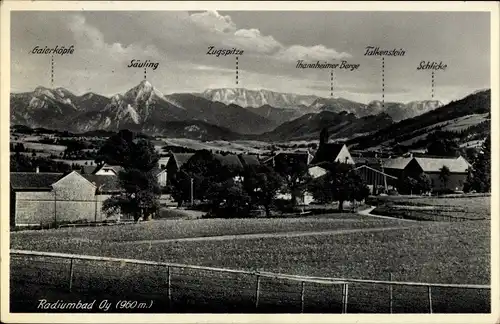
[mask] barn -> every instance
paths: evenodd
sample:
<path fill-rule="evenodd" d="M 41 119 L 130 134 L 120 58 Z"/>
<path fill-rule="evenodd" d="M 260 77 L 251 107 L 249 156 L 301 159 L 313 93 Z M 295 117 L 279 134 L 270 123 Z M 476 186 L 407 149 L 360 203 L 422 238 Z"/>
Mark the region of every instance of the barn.
<path fill-rule="evenodd" d="M 56 173 L 22 172 L 10 172 L 10 221 L 12 226 L 40 225 L 44 226 L 56 223 L 60 223 L 84 221 L 92 222 L 105 220 L 106 216 L 101 211 L 103 201 L 115 193 L 120 192 L 118 178 L 109 176 L 81 174 L 75 171 L 68 174 Z M 115 215 L 115 219 L 121 215 Z"/>

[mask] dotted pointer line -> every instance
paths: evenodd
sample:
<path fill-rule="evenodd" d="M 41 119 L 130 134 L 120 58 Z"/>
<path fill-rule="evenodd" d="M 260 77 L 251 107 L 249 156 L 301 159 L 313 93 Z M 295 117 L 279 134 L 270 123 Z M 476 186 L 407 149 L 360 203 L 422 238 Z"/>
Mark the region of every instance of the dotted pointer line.
<path fill-rule="evenodd" d="M 432 75 L 431 79 L 432 79 L 431 85 L 432 83 L 431 90 L 431 95 L 432 99 L 434 99 L 434 95 L 435 79 L 435 73 L 433 70 L 431 75 Z"/>
<path fill-rule="evenodd" d="M 382 59 L 382 108 L 385 108 L 385 60 L 383 56 Z"/>
<path fill-rule="evenodd" d="M 330 74 L 331 78 L 331 97 L 333 97 L 333 93 L 334 79 L 333 68 L 331 71 L 331 76 Z"/>
<path fill-rule="evenodd" d="M 54 57 L 52 53 L 51 60 L 51 88 L 55 87 L 54 86 Z"/>

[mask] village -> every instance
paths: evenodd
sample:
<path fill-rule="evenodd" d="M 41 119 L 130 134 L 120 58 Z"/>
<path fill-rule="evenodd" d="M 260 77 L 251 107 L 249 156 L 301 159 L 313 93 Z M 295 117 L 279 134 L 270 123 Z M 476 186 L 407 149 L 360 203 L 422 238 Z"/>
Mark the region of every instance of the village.
<path fill-rule="evenodd" d="M 270 152 L 266 155 L 205 151 L 222 166 L 230 168 L 233 181 L 243 183 L 245 172 L 248 168 L 266 167 L 280 174 L 285 181 L 276 187 L 276 192 L 269 198 L 274 201 L 290 201 L 299 215 L 304 212 L 304 207 L 336 203 L 341 211 L 344 206 L 338 206 L 338 198 L 322 199 L 321 194 L 311 192 L 306 183 L 310 183 L 326 177 L 331 170 L 329 166 L 333 163 L 349 165 L 349 172 L 354 172 L 359 178 L 362 187 L 366 187 L 366 192 L 357 202 L 348 192 L 342 199 L 354 211 L 369 195 L 376 196 L 397 195 L 401 194 L 416 195 L 463 194 L 472 165 L 463 156 L 430 156 L 426 154 L 409 152 L 401 156 L 395 156 L 365 152 L 351 152 L 345 144 L 329 142 L 327 130 L 320 135 L 319 144 L 316 150 L 310 147 L 297 150 L 281 150 Z M 123 192 L 118 175 L 124 169 L 123 165 L 106 163 L 102 161 L 80 161 L 81 165 L 73 164 L 72 169 L 65 172 L 51 172 L 41 171 L 39 166 L 33 165 L 33 170 L 18 172 L 14 169 L 10 174 L 11 200 L 11 224 L 12 228 L 53 226 L 71 223 L 94 223 L 124 220 L 130 220 L 130 216 L 119 212 L 112 215 L 106 215 L 102 209 L 104 201 Z M 186 153 L 175 153 L 171 151 L 158 158 L 157 163 L 147 174 L 154 178 L 160 189 L 159 200 L 163 210 L 194 208 L 202 203 L 200 193 L 201 180 L 194 181 L 193 176 L 183 179 L 188 184 L 180 185 L 179 180 L 184 167 L 202 156 L 196 152 Z M 255 209 L 253 215 L 270 216 L 270 214 Z M 228 217 L 245 217 L 245 214 L 235 214 Z M 305 183 L 297 185 L 292 182 L 301 182 Z M 177 178 L 177 188 L 174 184 Z"/>

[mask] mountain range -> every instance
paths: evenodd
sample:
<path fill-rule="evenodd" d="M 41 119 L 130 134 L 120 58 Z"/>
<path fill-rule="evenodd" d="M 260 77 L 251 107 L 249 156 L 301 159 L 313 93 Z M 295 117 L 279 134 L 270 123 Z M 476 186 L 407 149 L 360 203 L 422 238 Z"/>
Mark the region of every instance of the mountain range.
<path fill-rule="evenodd" d="M 426 146 L 429 135 L 440 132 L 442 137 L 446 133 L 450 136 L 459 140 L 460 144 L 466 144 L 478 139 L 482 139 L 490 133 L 491 121 L 491 90 L 481 90 L 473 93 L 459 100 L 453 101 L 446 105 L 411 118 L 406 119 L 396 123 L 391 124 L 367 135 L 353 138 L 346 142 L 351 145 L 361 149 L 387 147 L 392 147 L 399 145 L 410 147 L 424 147 Z"/>
<path fill-rule="evenodd" d="M 281 93 L 265 90 L 251 90 L 239 88 L 221 88 L 219 89 L 210 89 L 198 95 L 207 99 L 227 104 L 236 104 L 250 109 L 254 108 L 257 113 L 281 124 L 282 123 L 309 113 L 318 113 L 322 111 L 329 111 L 338 113 L 344 111 L 352 113 L 358 117 L 386 113 L 395 121 L 399 121 L 405 119 L 414 117 L 426 112 L 437 108 L 443 105 L 440 101 L 434 100 L 413 101 L 408 103 L 403 103 L 391 102 L 382 104 L 382 101 L 373 101 L 368 104 L 365 104 L 342 98 L 324 98 L 312 95 L 301 95 L 286 93 Z"/>
<path fill-rule="evenodd" d="M 408 121 L 433 112 L 447 111 L 445 115 L 457 116 L 438 101 L 432 100 L 415 101 L 408 103 L 383 103 L 376 101 L 365 104 L 341 98 L 323 98 L 315 96 L 273 92 L 266 90 L 228 89 L 211 89 L 201 93 L 177 93 L 165 95 L 147 81 L 143 81 L 133 88 L 109 98 L 95 93 L 88 93 L 78 96 L 63 88 L 50 89 L 38 86 L 33 92 L 13 93 L 10 97 L 11 125 L 24 125 L 34 128 L 40 127 L 81 133 L 98 130 L 113 131 L 126 128 L 147 134 L 208 140 L 224 138 L 230 139 L 245 138 L 279 141 L 295 139 L 316 139 L 322 127 L 327 127 L 333 138 L 342 139 L 364 138 L 368 134 L 377 134 L 384 129 L 393 129 L 402 123 L 407 126 Z M 485 91 L 479 91 L 472 96 L 482 96 Z"/>

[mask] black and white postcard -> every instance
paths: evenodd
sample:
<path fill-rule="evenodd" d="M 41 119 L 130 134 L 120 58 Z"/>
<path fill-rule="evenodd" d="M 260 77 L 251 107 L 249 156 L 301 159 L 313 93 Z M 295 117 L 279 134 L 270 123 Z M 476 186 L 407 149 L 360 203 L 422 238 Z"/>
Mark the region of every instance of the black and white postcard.
<path fill-rule="evenodd" d="M 52 2 L 6 1 L 1 4 L 2 44 L 1 130 L 2 322 L 77 322 L 229 322 L 486 323 L 499 322 L 498 115 L 498 3 L 459 2 L 439 3 L 241 2 Z"/>

